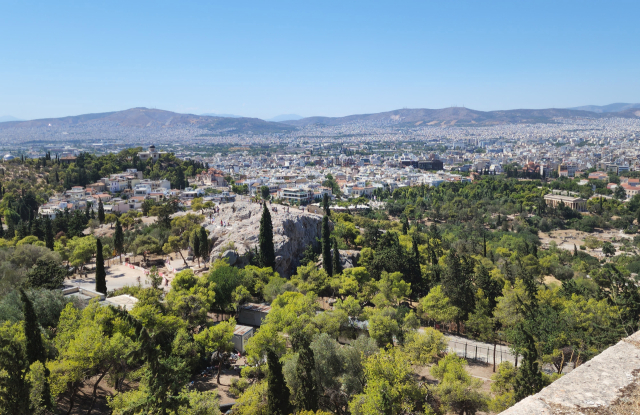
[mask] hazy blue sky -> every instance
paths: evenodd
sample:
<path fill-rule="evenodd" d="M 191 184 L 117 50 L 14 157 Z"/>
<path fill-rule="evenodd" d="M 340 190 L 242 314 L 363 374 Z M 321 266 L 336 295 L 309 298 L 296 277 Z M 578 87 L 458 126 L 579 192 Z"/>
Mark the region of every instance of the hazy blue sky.
<path fill-rule="evenodd" d="M 219 112 L 266 118 L 285 113 L 332 116 L 383 111 L 406 107 L 438 108 L 457 105 L 481 110 L 556 107 L 640 101 L 640 1 L 385 1 L 208 1 L 12 1 L 0 1 L 0 113 L 26 119 L 118 110 L 142 106 L 192 113 Z"/>

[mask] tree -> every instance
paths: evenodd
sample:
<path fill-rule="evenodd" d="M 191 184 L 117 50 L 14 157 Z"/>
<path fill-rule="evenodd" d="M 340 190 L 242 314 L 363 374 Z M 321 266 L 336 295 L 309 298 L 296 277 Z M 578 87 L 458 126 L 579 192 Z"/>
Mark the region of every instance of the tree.
<path fill-rule="evenodd" d="M 329 223 L 329 219 L 327 215 L 324 215 L 322 223 L 322 251 L 323 267 L 329 276 L 333 276 L 331 249 L 330 230 Z"/>
<path fill-rule="evenodd" d="M 199 333 L 195 335 L 194 339 L 204 347 L 206 353 L 212 353 L 212 360 L 215 358 L 218 364 L 217 379 L 217 383 L 220 384 L 221 368 L 224 362 L 224 355 L 233 349 L 233 345 L 232 340 L 236 324 L 235 320 L 232 318 L 229 320 L 207 328 Z"/>
<path fill-rule="evenodd" d="M 124 236 L 123 232 L 122 227 L 118 219 L 116 217 L 116 226 L 114 236 L 114 247 L 117 254 L 117 255 L 121 256 L 124 252 Z"/>
<path fill-rule="evenodd" d="M 614 197 L 619 200 L 625 200 L 627 197 L 626 191 L 622 188 L 620 184 L 618 184 L 615 189 L 614 192 Z"/>
<path fill-rule="evenodd" d="M 515 404 L 514 391 L 514 382 L 517 372 L 517 370 L 511 362 L 505 361 L 498 366 L 498 372 L 492 376 L 493 383 L 491 385 L 491 390 L 495 396 L 489 404 L 489 409 L 497 413 L 504 411 Z"/>
<path fill-rule="evenodd" d="M 107 293 L 106 278 L 106 273 L 104 264 L 103 251 L 102 241 L 98 238 L 96 242 L 96 270 L 95 275 L 96 291 L 105 294 Z"/>
<path fill-rule="evenodd" d="M 208 258 L 210 254 L 209 249 L 209 244 L 208 235 L 205 227 L 201 225 L 199 232 L 199 237 L 200 249 L 199 256 L 203 261 L 207 258 Z"/>
<path fill-rule="evenodd" d="M 290 393 L 283 376 L 282 370 L 282 366 L 277 356 L 273 350 L 267 350 L 267 361 L 269 369 L 267 377 L 267 415 L 289 415 L 294 412 L 290 402 Z"/>
<path fill-rule="evenodd" d="M 452 303 L 460 312 L 456 318 L 457 327 L 458 333 L 460 328 L 460 321 L 466 319 L 469 313 L 474 307 L 474 292 L 471 281 L 471 275 L 467 275 L 468 266 L 463 267 L 463 260 L 467 266 L 467 262 L 473 260 L 469 258 L 461 259 L 454 251 L 450 251 L 445 259 L 446 267 L 442 280 L 442 288 L 444 295 L 448 297 Z"/>
<path fill-rule="evenodd" d="M 329 197 L 327 193 L 324 193 L 323 195 L 322 206 L 325 212 L 326 217 L 327 216 L 331 216 L 330 207 Z"/>
<path fill-rule="evenodd" d="M 610 257 L 615 255 L 616 250 L 612 243 L 607 241 L 608 242 L 604 242 L 602 249 L 603 255 L 604 253 L 606 257 Z"/>
<path fill-rule="evenodd" d="M 29 365 L 37 361 L 44 363 L 46 360 L 46 349 L 45 349 L 42 341 L 42 337 L 36 314 L 34 309 L 33 304 L 22 288 L 20 291 L 21 299 L 23 303 L 24 323 L 24 329 L 26 341 L 26 357 Z"/>
<path fill-rule="evenodd" d="M 341 274 L 343 271 L 340 255 L 337 242 L 335 238 L 332 238 L 333 245 L 332 268 L 334 274 Z"/>
<path fill-rule="evenodd" d="M 444 409 L 461 415 L 474 415 L 477 411 L 482 410 L 487 408 L 489 398 L 485 394 L 481 392 L 482 381 L 471 377 L 464 368 L 467 364 L 465 360 L 452 353 L 439 361 L 438 365 L 431 367 L 431 374 L 441 382 L 437 387 L 437 391 Z"/>
<path fill-rule="evenodd" d="M 425 404 L 426 389 L 420 387 L 414 379 L 414 371 L 404 354 L 397 348 L 391 348 L 369 356 L 364 363 L 365 384 L 363 393 L 353 396 L 349 404 L 349 409 L 352 415 L 385 414 L 396 415 L 410 413 L 424 413 L 430 415 L 434 413 L 429 406 Z"/>
<path fill-rule="evenodd" d="M 83 266 L 90 261 L 96 251 L 96 240 L 93 236 L 79 237 L 76 236 L 67 242 L 67 249 L 70 251 L 69 260 L 72 266 L 79 267 Z"/>
<path fill-rule="evenodd" d="M 270 190 L 268 186 L 261 186 L 260 190 L 261 196 L 263 200 L 268 200 L 270 197 Z"/>
<path fill-rule="evenodd" d="M 182 253 L 182 250 L 187 249 L 188 243 L 188 239 L 185 237 L 186 233 L 181 236 L 175 236 L 173 235 L 169 236 L 168 241 L 164 244 L 163 248 L 163 252 L 167 254 L 174 253 L 179 253 L 186 267 L 188 267 L 186 260 Z"/>
<path fill-rule="evenodd" d="M 299 406 L 299 410 L 318 411 L 318 395 L 317 382 L 315 376 L 315 363 L 313 350 L 310 348 L 309 344 L 306 340 L 301 342 L 299 347 L 297 363 L 295 372 L 297 380 L 298 388 L 294 393 L 295 400 Z"/>
<path fill-rule="evenodd" d="M 101 199 L 99 199 L 98 208 L 98 219 L 101 225 L 102 224 L 105 222 L 105 213 L 103 204 Z"/>
<path fill-rule="evenodd" d="M 447 342 L 445 336 L 439 331 L 428 327 L 422 332 L 415 332 L 409 335 L 404 345 L 404 351 L 411 360 L 412 363 L 418 365 L 427 365 L 432 363 L 445 354 L 447 347 Z"/>
<path fill-rule="evenodd" d="M 150 235 L 144 235 L 144 234 L 136 237 L 132 244 L 132 246 L 136 255 L 142 255 L 145 263 L 147 262 L 147 255 L 151 253 L 155 252 L 159 250 L 159 241 L 155 238 Z"/>
<path fill-rule="evenodd" d="M 31 415 L 32 412 L 29 407 L 29 392 L 30 386 L 27 379 L 29 365 L 27 360 L 25 348 L 25 332 L 21 323 L 0 325 L 0 366 L 4 374 L 0 378 L 0 414 L 15 415 Z"/>
<path fill-rule="evenodd" d="M 265 203 L 263 206 L 263 213 L 260 221 L 259 242 L 259 248 L 260 262 L 262 267 L 268 267 L 275 268 L 275 250 L 273 240 L 273 227 L 270 213 Z"/>
<path fill-rule="evenodd" d="M 67 275 L 67 271 L 64 267 L 60 266 L 59 262 L 50 258 L 38 258 L 34 267 L 29 270 L 27 276 L 27 286 L 34 288 L 56 289 L 60 287 Z"/>
<path fill-rule="evenodd" d="M 192 247 L 193 257 L 198 259 L 198 265 L 200 265 L 200 246 L 199 233 L 195 230 L 194 230 L 191 236 L 192 242 Z"/>
<path fill-rule="evenodd" d="M 525 338 L 525 345 L 522 364 L 519 368 L 514 381 L 515 401 L 518 402 L 523 399 L 540 391 L 544 387 L 542 375 L 539 369 L 538 356 L 535 341 L 528 331 L 525 328 L 522 332 Z"/>
<path fill-rule="evenodd" d="M 45 216 L 44 221 L 44 234 L 45 246 L 51 250 L 55 249 L 54 248 L 54 237 L 52 228 L 52 224 L 50 218 L 47 216 Z"/>
<path fill-rule="evenodd" d="M 24 332 L 26 340 L 25 344 L 26 358 L 28 365 L 30 366 L 37 362 L 39 362 L 44 365 L 47 359 L 47 352 L 42 340 L 42 336 L 40 328 L 33 304 L 21 288 L 20 293 L 23 304 L 24 322 Z M 51 409 L 52 403 L 49 383 L 48 380 L 49 371 L 45 366 L 44 371 L 44 378 L 42 382 L 41 403 L 45 408 Z"/>
<path fill-rule="evenodd" d="M 430 290 L 428 295 L 420 300 L 420 310 L 435 322 L 443 322 L 447 323 L 452 321 L 459 313 L 458 308 L 452 305 L 448 297 L 443 293 L 442 286 L 438 285 Z"/>

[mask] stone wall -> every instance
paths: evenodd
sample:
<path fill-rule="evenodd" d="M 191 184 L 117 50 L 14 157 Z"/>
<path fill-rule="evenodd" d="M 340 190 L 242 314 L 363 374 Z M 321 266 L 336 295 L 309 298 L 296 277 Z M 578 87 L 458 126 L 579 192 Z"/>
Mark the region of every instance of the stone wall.
<path fill-rule="evenodd" d="M 639 384 L 640 364 L 640 331 L 622 340 L 618 343 L 559 379 L 538 393 L 525 399 L 502 413 L 506 415 L 570 415 L 577 414 L 592 415 L 608 414 L 615 415 L 640 414 L 640 388 Z"/>

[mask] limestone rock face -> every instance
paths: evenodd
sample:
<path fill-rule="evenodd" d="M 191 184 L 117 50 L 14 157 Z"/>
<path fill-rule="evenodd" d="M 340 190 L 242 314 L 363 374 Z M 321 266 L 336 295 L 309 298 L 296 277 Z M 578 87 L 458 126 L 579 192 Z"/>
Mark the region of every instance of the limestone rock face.
<path fill-rule="evenodd" d="M 214 244 L 211 254 L 212 261 L 224 256 L 228 250 L 235 250 L 238 256 L 235 265 L 246 265 L 247 258 L 246 253 L 255 250 L 258 246 L 258 242 L 262 205 L 245 201 L 238 201 L 232 204 L 221 205 L 219 214 L 215 215 L 213 219 L 207 218 L 207 229 L 214 240 Z M 321 238 L 322 216 L 301 211 L 291 207 L 289 212 L 285 212 L 287 207 L 273 204 L 269 206 L 273 224 L 274 244 L 276 259 L 276 270 L 282 276 L 287 277 L 293 274 L 307 246 L 316 243 L 316 238 Z M 279 212 L 274 212 L 272 208 L 277 208 Z M 332 230 L 334 225 L 330 224 Z"/>
<path fill-rule="evenodd" d="M 339 250 L 341 264 L 343 269 L 352 268 L 357 267 L 360 256 L 360 251 L 354 250 Z M 323 260 L 322 255 L 319 255 L 317 266 L 323 268 Z"/>
<path fill-rule="evenodd" d="M 226 250 L 222 255 L 222 257 L 227 259 L 229 264 L 230 265 L 234 265 L 236 262 L 238 258 L 238 257 L 237 253 L 233 250 Z"/>

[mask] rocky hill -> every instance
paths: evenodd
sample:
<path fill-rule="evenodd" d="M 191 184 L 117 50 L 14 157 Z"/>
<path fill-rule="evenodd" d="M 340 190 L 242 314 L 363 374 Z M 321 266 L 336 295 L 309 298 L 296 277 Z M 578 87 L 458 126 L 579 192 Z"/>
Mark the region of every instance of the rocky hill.
<path fill-rule="evenodd" d="M 220 213 L 206 226 L 214 240 L 214 244 L 211 254 L 212 261 L 225 255 L 234 265 L 243 265 L 235 261 L 246 261 L 245 253 L 257 247 L 262 208 L 260 204 L 243 201 L 232 204 L 221 205 Z M 278 212 L 271 211 L 273 227 L 276 258 L 276 270 L 282 276 L 287 277 L 294 273 L 303 254 L 308 245 L 316 243 L 316 239 L 321 237 L 322 216 L 305 212 L 292 207 L 289 212 L 285 212 L 285 206 L 272 205 L 278 207 Z M 227 226 L 221 226 L 220 220 L 227 222 Z"/>

